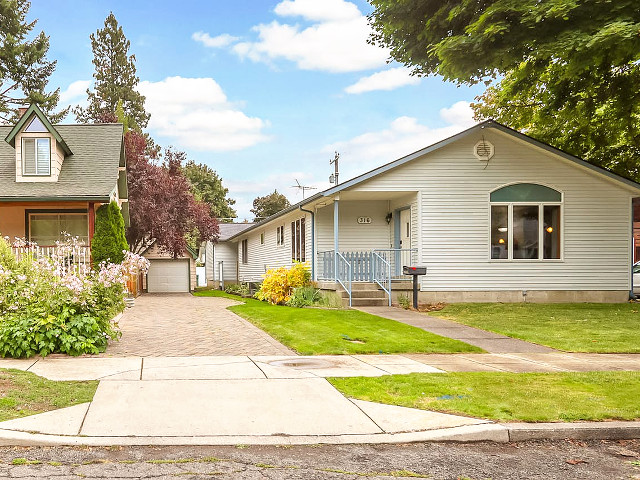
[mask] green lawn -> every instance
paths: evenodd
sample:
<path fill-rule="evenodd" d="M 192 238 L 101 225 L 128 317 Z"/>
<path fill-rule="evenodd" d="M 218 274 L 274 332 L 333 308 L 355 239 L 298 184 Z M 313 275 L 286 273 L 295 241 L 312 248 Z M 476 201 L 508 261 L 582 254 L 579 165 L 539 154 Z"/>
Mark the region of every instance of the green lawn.
<path fill-rule="evenodd" d="M 228 309 L 254 324 L 285 345 L 303 355 L 328 354 L 409 353 L 436 353 L 483 352 L 479 348 L 454 340 L 435 335 L 411 326 L 355 310 L 341 309 L 296 308 L 284 306 L 276 306 L 253 299 L 245 299 L 215 290 L 196 291 L 195 296 L 221 296 L 245 302 L 244 304 L 231 307 Z"/>
<path fill-rule="evenodd" d="M 540 373 L 517 374 L 497 372 L 397 375 L 372 378 L 357 377 L 328 379 L 332 384 L 346 396 L 370 401 L 502 421 L 553 422 L 620 420 L 640 420 L 640 385 L 637 372 Z"/>
<path fill-rule="evenodd" d="M 430 313 L 430 315 L 443 318 L 516 338 L 566 351 L 612 353 L 640 353 L 640 304 L 505 304 L 494 303 L 490 304 L 450 304 L 440 311 Z"/>
<path fill-rule="evenodd" d="M 0 369 L 0 421 L 4 421 L 92 401 L 98 384 L 98 381 L 52 381 L 38 376 L 32 373 L 11 369 Z"/>

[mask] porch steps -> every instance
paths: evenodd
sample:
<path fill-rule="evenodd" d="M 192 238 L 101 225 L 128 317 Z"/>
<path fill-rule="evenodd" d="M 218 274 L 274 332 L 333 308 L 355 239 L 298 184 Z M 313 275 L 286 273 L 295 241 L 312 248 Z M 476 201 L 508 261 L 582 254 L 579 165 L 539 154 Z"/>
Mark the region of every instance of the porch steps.
<path fill-rule="evenodd" d="M 375 283 L 357 282 L 352 283 L 352 306 L 384 306 L 388 305 L 388 301 L 386 293 Z M 347 307 L 349 302 L 348 294 L 340 285 L 337 290 L 337 292 L 342 298 L 343 304 Z"/>

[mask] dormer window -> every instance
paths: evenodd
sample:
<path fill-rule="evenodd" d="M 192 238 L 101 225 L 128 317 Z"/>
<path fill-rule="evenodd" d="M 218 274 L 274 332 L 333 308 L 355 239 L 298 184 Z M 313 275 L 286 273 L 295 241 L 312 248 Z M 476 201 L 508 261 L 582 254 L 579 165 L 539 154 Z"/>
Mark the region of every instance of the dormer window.
<path fill-rule="evenodd" d="M 49 176 L 51 173 L 51 143 L 50 138 L 22 138 L 22 174 L 25 176 Z"/>
<path fill-rule="evenodd" d="M 47 132 L 48 134 L 48 131 L 40 119 L 36 116 L 34 116 L 32 121 L 24 131 L 24 132 L 33 133 L 43 133 Z"/>

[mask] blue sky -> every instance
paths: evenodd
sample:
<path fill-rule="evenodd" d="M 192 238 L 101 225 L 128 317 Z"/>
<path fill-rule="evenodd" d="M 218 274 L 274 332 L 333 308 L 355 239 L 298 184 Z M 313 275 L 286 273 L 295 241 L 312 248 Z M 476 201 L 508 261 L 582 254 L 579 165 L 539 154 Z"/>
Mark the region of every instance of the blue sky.
<path fill-rule="evenodd" d="M 328 164 L 336 149 L 341 155 L 341 181 L 416 150 L 472 125 L 469 103 L 482 91 L 482 86 L 460 87 L 436 77 L 419 79 L 408 75 L 407 69 L 388 60 L 388 52 L 366 43 L 370 31 L 365 17 L 372 9 L 364 0 L 278 0 L 145 1 L 33 0 L 28 18 L 37 19 L 36 32 L 43 30 L 50 38 L 49 58 L 59 61 L 49 87 L 62 89 L 62 105 L 83 103 L 91 83 L 93 71 L 89 34 L 102 27 L 106 16 L 113 11 L 131 44 L 130 53 L 135 54 L 141 92 L 147 97 L 146 107 L 151 116 L 148 131 L 159 144 L 185 150 L 190 158 L 210 165 L 220 174 L 236 203 L 239 219 L 250 218 L 252 198 L 272 192 L 276 188 L 293 202 L 303 199 L 299 190 L 290 187 L 297 179 L 304 185 L 327 188 L 332 167 Z"/>

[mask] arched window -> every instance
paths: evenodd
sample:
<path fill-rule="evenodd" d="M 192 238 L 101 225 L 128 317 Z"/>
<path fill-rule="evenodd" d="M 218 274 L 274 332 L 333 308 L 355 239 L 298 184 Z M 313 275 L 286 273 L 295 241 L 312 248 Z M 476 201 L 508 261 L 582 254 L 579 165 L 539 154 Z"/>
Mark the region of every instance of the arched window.
<path fill-rule="evenodd" d="M 562 258 L 561 241 L 562 193 L 542 185 L 526 183 L 520 183 L 502 187 L 490 193 L 491 210 L 491 247 L 490 258 L 508 260 L 556 260 Z"/>

